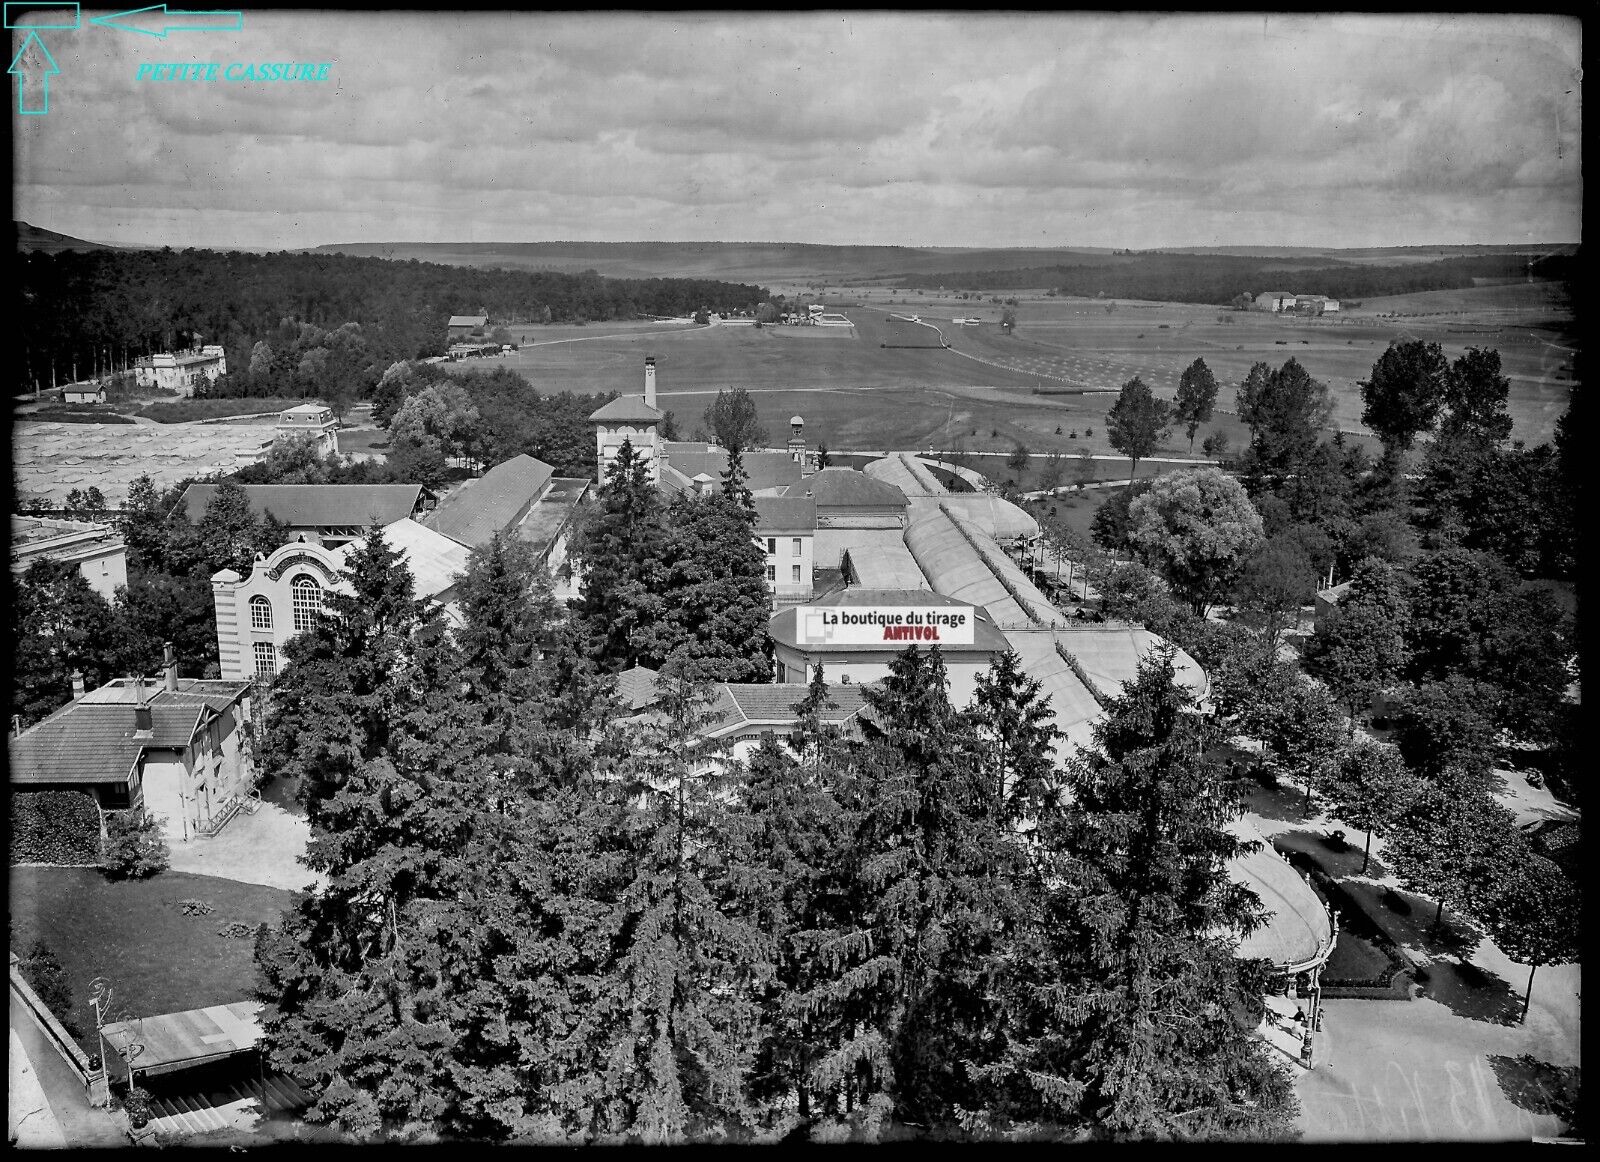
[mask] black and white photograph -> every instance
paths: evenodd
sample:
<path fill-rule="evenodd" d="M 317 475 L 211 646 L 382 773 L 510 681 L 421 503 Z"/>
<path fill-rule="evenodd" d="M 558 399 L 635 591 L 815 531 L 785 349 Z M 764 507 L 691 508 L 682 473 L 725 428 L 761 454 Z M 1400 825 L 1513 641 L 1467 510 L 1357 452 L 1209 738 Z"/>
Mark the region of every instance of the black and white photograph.
<path fill-rule="evenodd" d="M 229 9 L 7 2 L 13 207 L 10 635 L 8 1144 L 16 1149 L 1127 1144 L 1581 1143 L 1582 689 L 1588 621 L 1576 515 L 1591 507 L 1582 385 L 1583 17 L 1570 12 Z"/>

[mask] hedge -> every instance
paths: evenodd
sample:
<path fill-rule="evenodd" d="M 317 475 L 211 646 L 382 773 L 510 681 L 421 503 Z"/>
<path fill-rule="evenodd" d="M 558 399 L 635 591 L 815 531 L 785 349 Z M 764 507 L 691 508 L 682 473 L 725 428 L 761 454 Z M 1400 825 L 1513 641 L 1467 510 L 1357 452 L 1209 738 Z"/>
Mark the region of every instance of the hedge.
<path fill-rule="evenodd" d="M 99 863 L 101 856 L 101 822 L 99 809 L 91 793 L 75 790 L 47 790 L 43 791 L 14 791 L 11 796 L 10 864 L 45 864 L 75 866 L 92 866 Z"/>

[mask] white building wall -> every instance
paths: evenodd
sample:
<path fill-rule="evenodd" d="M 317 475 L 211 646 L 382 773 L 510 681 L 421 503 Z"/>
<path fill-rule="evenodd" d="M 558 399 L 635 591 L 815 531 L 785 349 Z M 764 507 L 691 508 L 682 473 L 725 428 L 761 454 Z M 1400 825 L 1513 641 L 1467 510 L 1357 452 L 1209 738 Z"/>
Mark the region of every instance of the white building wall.
<path fill-rule="evenodd" d="M 332 550 L 308 543 L 294 543 L 279 548 L 264 560 L 257 560 L 248 579 L 230 579 L 230 570 L 217 574 L 212 579 L 218 634 L 220 674 L 223 679 L 250 680 L 256 676 L 254 644 L 270 642 L 274 647 L 277 671 L 283 668 L 283 646 L 298 632 L 294 627 L 293 591 L 295 579 L 304 576 L 314 580 L 324 593 L 345 589 Z M 271 613 L 271 626 L 264 629 L 253 624 L 251 598 L 263 596 Z"/>
<path fill-rule="evenodd" d="M 776 601 L 802 601 L 811 598 L 814 585 L 814 536 L 810 530 L 794 531 L 761 530 L 756 537 L 769 571 L 768 586 Z M 799 581 L 794 580 L 794 566 L 800 567 Z M 794 550 L 797 539 L 799 543 L 799 551 Z M 769 541 L 773 546 L 773 551 L 768 551 Z"/>
<path fill-rule="evenodd" d="M 598 483 L 603 485 L 610 465 L 616 458 L 624 441 L 630 442 L 636 454 L 646 460 L 651 483 L 658 486 L 660 474 L 659 444 L 656 424 L 618 425 L 599 423 L 596 430 Z"/>

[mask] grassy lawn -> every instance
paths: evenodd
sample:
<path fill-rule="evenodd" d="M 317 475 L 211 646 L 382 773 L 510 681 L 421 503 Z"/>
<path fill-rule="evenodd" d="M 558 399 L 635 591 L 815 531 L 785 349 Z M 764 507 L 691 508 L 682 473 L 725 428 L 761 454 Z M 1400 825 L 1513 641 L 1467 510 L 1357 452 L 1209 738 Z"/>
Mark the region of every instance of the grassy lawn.
<path fill-rule="evenodd" d="M 84 1048 L 94 1053 L 93 1015 L 88 1006 L 92 980 L 100 975 L 112 980 L 114 1009 L 142 1017 L 250 999 L 255 980 L 252 939 L 222 938 L 217 931 L 232 922 L 273 924 L 292 901 L 292 892 L 205 876 L 168 871 L 147 881 L 111 883 L 94 869 L 12 867 L 10 901 L 14 950 L 26 950 L 39 937 L 47 942 L 68 973 L 80 1023 L 87 1031 Z M 193 898 L 212 903 L 214 911 L 202 916 L 184 916 L 177 902 Z"/>
<path fill-rule="evenodd" d="M 1346 931 L 1341 931 L 1323 974 L 1324 983 L 1333 984 L 1344 982 L 1370 982 L 1394 971 L 1390 959 L 1383 951 L 1364 939 Z"/>
<path fill-rule="evenodd" d="M 303 403 L 316 401 L 272 397 L 260 398 L 189 399 L 152 403 L 136 409 L 139 414 L 160 423 L 179 423 L 283 411 Z"/>

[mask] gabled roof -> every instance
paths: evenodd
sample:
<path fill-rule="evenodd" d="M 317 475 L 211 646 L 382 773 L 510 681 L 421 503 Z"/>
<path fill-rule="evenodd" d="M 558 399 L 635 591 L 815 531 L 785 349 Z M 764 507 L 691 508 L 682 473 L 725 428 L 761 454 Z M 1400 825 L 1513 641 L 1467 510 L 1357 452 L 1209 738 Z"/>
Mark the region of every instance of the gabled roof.
<path fill-rule="evenodd" d="M 753 492 L 794 484 L 802 479 L 801 465 L 786 451 L 746 450 L 741 457 L 746 476 L 746 486 Z M 728 457 L 725 450 L 715 445 L 681 442 L 673 442 L 664 447 L 666 463 L 690 479 L 702 473 L 720 481 L 727 469 Z"/>
<path fill-rule="evenodd" d="M 756 513 L 755 528 L 759 531 L 814 531 L 816 526 L 816 503 L 813 498 L 778 496 L 755 496 L 753 500 Z"/>
<path fill-rule="evenodd" d="M 803 683 L 784 683 L 745 684 L 723 683 L 717 687 L 717 698 L 710 711 L 718 721 L 717 732 L 763 726 L 788 726 L 796 721 L 794 706 L 806 697 L 809 687 Z M 828 696 L 833 705 L 822 708 L 821 717 L 824 722 L 835 724 L 843 723 L 859 714 L 864 704 L 860 685 L 829 685 Z"/>
<path fill-rule="evenodd" d="M 643 397 L 624 395 L 598 409 L 589 416 L 590 422 L 612 422 L 659 423 L 664 417 L 664 413 L 645 403 Z"/>
<path fill-rule="evenodd" d="M 907 497 L 900 489 L 884 482 L 875 480 L 858 470 L 850 468 L 825 468 L 789 487 L 783 495 L 793 497 L 812 495 L 819 508 L 856 507 L 908 507 Z"/>
<path fill-rule="evenodd" d="M 456 583 L 456 577 L 465 571 L 471 548 L 437 531 L 409 519 L 403 519 L 384 527 L 383 534 L 388 546 L 401 553 L 413 579 L 414 596 L 434 598 L 447 603 Z M 348 560 L 349 554 L 365 542 L 363 538 L 334 550 L 334 555 L 342 567 Z"/>
<path fill-rule="evenodd" d="M 288 484 L 284 485 L 242 485 L 254 514 L 259 517 L 268 512 L 293 527 L 303 528 L 346 527 L 366 527 L 375 520 L 384 526 L 411 515 L 419 507 L 422 488 L 421 484 Z M 182 512 L 193 523 L 198 523 L 219 486 L 214 484 L 191 484 L 185 491 L 176 511 Z"/>
<path fill-rule="evenodd" d="M 495 533 L 509 530 L 527 514 L 528 510 L 544 493 L 553 476 L 553 467 L 524 453 L 498 465 L 481 477 L 461 484 L 444 497 L 424 522 L 428 527 L 469 547 L 477 547 L 488 542 Z"/>
<path fill-rule="evenodd" d="M 448 326 L 481 326 L 487 323 L 487 315 L 452 315 L 449 320 Z"/>
<path fill-rule="evenodd" d="M 88 784 L 126 781 L 145 748 L 187 748 L 206 710 L 192 700 L 155 697 L 151 700 L 152 734 L 148 739 L 135 738 L 135 708 L 130 704 L 68 704 L 37 725 L 10 740 L 10 782 L 14 784 L 64 783 Z"/>

